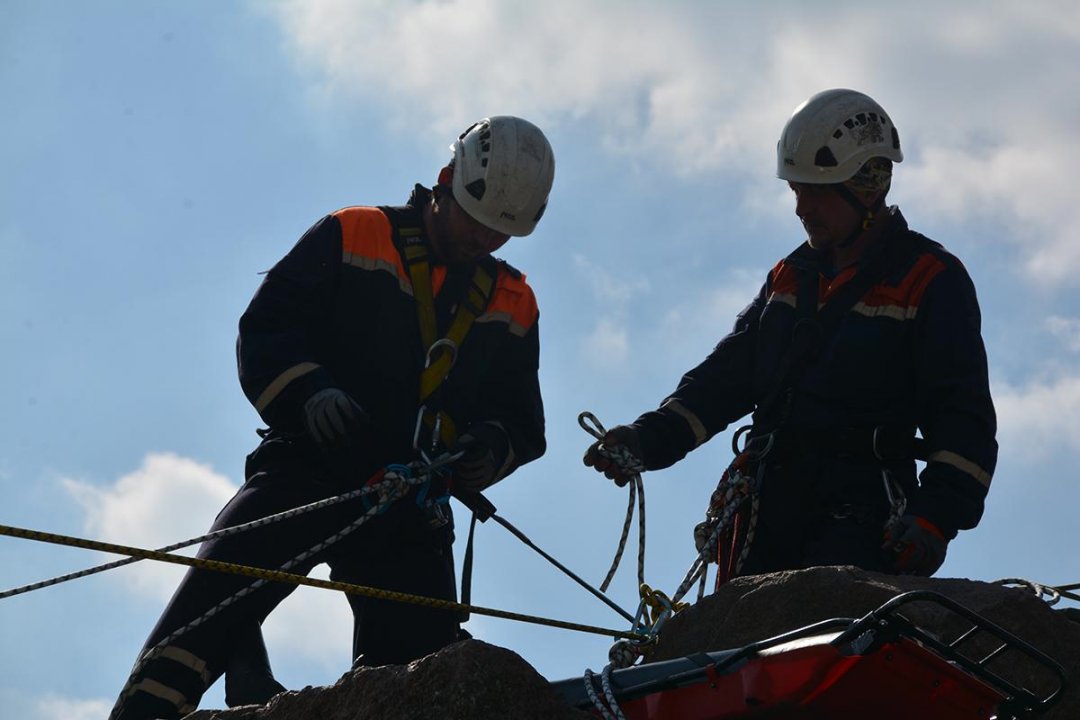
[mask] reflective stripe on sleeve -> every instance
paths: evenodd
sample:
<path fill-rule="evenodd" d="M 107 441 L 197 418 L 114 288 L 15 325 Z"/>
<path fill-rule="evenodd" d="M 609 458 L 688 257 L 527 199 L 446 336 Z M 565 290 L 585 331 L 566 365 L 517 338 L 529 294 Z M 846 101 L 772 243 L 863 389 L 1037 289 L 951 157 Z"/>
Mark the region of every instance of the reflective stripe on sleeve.
<path fill-rule="evenodd" d="M 949 465 L 972 477 L 985 487 L 989 488 L 991 481 L 991 475 L 985 470 L 972 461 L 954 452 L 944 450 L 940 450 L 929 455 L 927 462 L 929 463 L 938 462 Z"/>
<path fill-rule="evenodd" d="M 675 399 L 669 398 L 661 406 L 661 408 L 668 409 L 683 418 L 689 425 L 695 437 L 696 446 L 700 446 L 707 438 L 707 432 L 705 427 L 700 418 Z"/>
<path fill-rule="evenodd" d="M 261 413 L 285 388 L 292 381 L 320 367 L 317 363 L 309 362 L 302 362 L 284 371 L 267 386 L 255 403 L 256 410 Z"/>

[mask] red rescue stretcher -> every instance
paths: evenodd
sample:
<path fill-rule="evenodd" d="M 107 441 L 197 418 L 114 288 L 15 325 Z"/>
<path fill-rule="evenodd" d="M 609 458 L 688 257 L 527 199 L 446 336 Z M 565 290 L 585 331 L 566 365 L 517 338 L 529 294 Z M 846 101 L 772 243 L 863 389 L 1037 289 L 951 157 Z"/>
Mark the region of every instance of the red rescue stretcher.
<path fill-rule="evenodd" d="M 829 620 L 737 649 L 705 653 L 610 672 L 610 694 L 627 720 L 733 720 L 745 718 L 797 719 L 873 718 L 877 720 L 1002 720 L 1039 716 L 1059 700 L 1068 680 L 1060 664 L 1012 634 L 952 600 L 933 592 L 917 591 L 900 595 L 862 618 Z M 948 611 L 966 630 L 948 642 L 908 621 L 898 610 L 915 602 L 933 602 Z M 584 685 L 591 681 L 594 696 L 605 698 L 599 675 L 552 683 L 571 705 L 603 716 Z M 1031 691 L 1006 678 L 1020 668 L 1040 689 Z"/>

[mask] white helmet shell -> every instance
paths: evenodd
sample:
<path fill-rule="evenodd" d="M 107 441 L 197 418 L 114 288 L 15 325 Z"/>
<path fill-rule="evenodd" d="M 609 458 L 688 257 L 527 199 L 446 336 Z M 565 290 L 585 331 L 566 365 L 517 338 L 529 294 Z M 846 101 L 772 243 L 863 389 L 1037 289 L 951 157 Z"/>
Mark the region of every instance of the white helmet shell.
<path fill-rule="evenodd" d="M 783 129 L 777 148 L 777 176 L 788 181 L 812 184 L 842 183 L 855 175 L 865 162 L 873 157 L 882 157 L 899 163 L 903 158 L 897 130 L 880 105 L 867 95 L 850 89 L 831 89 L 816 94 L 797 107 Z"/>
<path fill-rule="evenodd" d="M 492 230 L 514 236 L 527 236 L 534 230 L 546 207 L 554 176 L 554 158 L 550 144 L 541 130 L 530 122 L 514 116 L 494 116 L 475 123 L 462 134 L 454 145 L 452 192 L 457 203 L 474 219 Z"/>

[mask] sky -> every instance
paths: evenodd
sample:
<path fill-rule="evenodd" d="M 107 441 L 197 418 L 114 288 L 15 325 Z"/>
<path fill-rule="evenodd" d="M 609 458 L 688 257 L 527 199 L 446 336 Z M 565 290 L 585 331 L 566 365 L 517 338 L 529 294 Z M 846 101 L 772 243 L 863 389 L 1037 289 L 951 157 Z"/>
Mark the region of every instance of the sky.
<path fill-rule="evenodd" d="M 859 89 L 882 103 L 900 131 L 904 152 L 890 195 L 912 225 L 963 259 L 979 290 L 1002 452 L 982 523 L 958 536 L 939 575 L 989 581 L 1018 576 L 1053 585 L 1080 582 L 1074 515 L 1080 501 L 1080 256 L 1071 171 L 1080 166 L 1080 6 L 1070 0 L 853 2 L 428 1 L 291 0 L 261 2 L 0 0 L 0 523 L 151 548 L 201 534 L 239 485 L 261 421 L 238 387 L 234 351 L 237 322 L 265 271 L 320 217 L 343 206 L 402 203 L 415 182 L 432 183 L 459 132 L 484 116 L 516 113 L 544 128 L 558 165 L 548 211 L 534 235 L 511 241 L 499 254 L 526 273 L 541 306 L 541 382 L 546 405 L 549 451 L 489 492 L 501 515 L 583 577 L 598 585 L 613 557 L 627 495 L 579 462 L 590 439 L 576 424 L 578 412 L 592 411 L 609 427 L 655 407 L 727 331 L 775 262 L 804 240 L 789 191 L 775 176 L 775 141 L 792 110 L 812 93 L 835 86 Z M 104 718 L 182 569 L 144 563 L 0 601 L 0 708 L 26 720 Z M 626 622 L 492 522 L 478 528 L 472 600 L 483 606 L 624 630 Z M 646 580 L 672 593 L 694 558 L 692 531 L 730 455 L 727 431 L 674 467 L 645 475 L 648 512 Z M 341 594 L 302 587 L 270 617 L 265 628 L 275 671 L 289 689 L 333 683 L 350 665 L 351 616 Z M 475 616 L 466 628 L 480 639 L 512 649 L 553 681 L 603 667 L 611 638 Z M 114 559 L 100 553 L 0 537 L 0 590 Z M 632 612 L 637 602 L 632 538 L 610 596 Z M 224 707 L 220 683 L 205 696 L 202 707 Z"/>

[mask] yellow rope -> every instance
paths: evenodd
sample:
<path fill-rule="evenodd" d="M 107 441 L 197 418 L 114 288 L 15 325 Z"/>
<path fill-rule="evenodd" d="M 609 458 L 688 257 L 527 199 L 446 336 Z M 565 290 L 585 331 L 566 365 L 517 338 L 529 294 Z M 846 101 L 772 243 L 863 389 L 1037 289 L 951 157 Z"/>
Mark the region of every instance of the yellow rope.
<path fill-rule="evenodd" d="M 643 641 L 644 636 L 636 633 L 609 629 L 505 611 L 348 583 L 316 579 L 297 574 L 163 552 L 4 525 L 0 525 L 1 535 L 158 561 L 279 582 L 340 591 L 351 594 L 451 610 L 462 610 L 477 614 L 593 634 Z"/>

